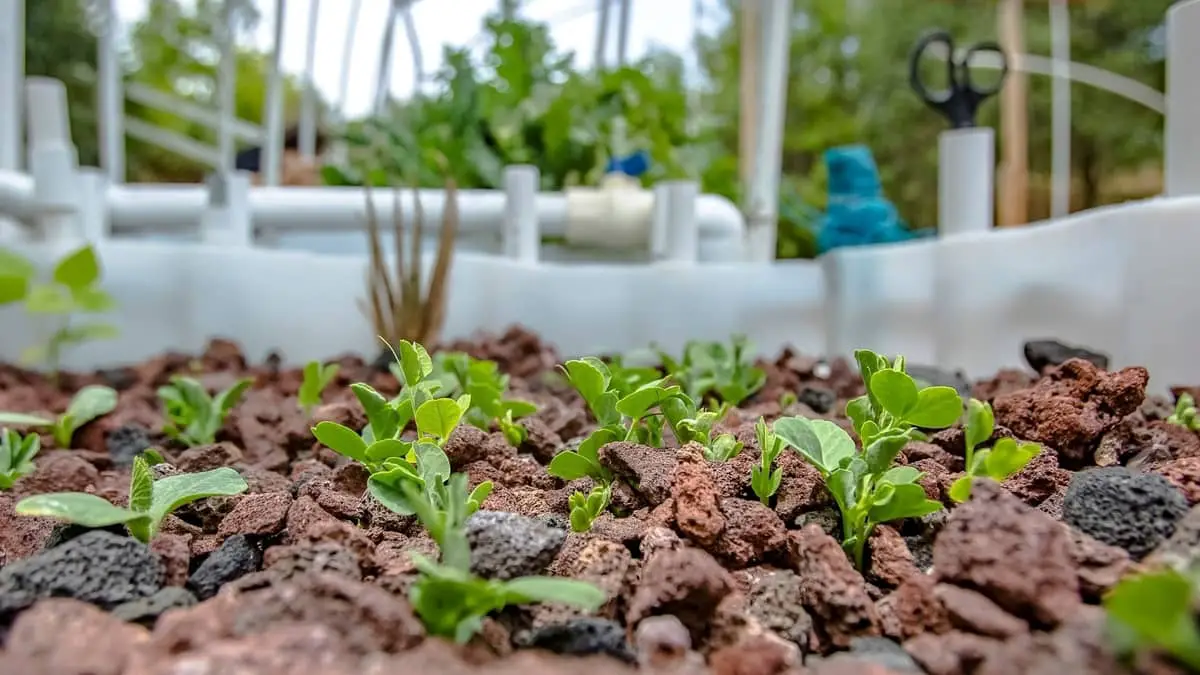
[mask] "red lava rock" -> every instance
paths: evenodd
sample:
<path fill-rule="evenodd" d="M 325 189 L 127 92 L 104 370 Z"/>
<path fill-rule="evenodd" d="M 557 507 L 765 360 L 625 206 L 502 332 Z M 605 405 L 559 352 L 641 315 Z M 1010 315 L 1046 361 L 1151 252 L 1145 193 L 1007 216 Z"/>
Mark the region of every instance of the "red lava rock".
<path fill-rule="evenodd" d="M 853 567 L 839 543 L 813 523 L 800 530 L 789 533 L 788 538 L 792 566 L 801 579 L 801 599 L 805 607 L 814 618 L 815 628 L 823 641 L 835 647 L 847 648 L 853 637 L 879 634 L 878 617 L 874 604 L 868 595 L 863 578 Z"/>
<path fill-rule="evenodd" d="M 763 634 L 755 636 L 751 636 L 731 646 L 723 648 L 711 654 L 709 658 L 709 664 L 713 675 L 781 675 L 800 665 L 801 657 L 799 651 L 795 646 L 771 634 Z"/>
<path fill-rule="evenodd" d="M 1187 500 L 1189 505 L 1193 506 L 1200 502 L 1200 456 L 1191 456 L 1158 464 L 1152 468 L 1155 472 L 1160 474 L 1181 490 Z"/>
<path fill-rule="evenodd" d="M 906 542 L 894 528 L 884 525 L 876 527 L 870 539 L 868 548 L 870 553 L 869 576 L 886 588 L 895 588 L 911 576 L 921 574 L 913 562 L 913 557 Z"/>
<path fill-rule="evenodd" d="M 0 493 L 0 564 L 8 564 L 33 555 L 41 551 L 47 538 L 55 526 L 55 521 L 48 518 L 19 516 L 12 510 L 17 500 L 13 494 Z"/>
<path fill-rule="evenodd" d="M 682 534 L 698 544 L 707 548 L 716 542 L 725 528 L 726 520 L 722 513 L 718 494 L 706 461 L 695 444 L 689 444 L 676 453 L 677 462 L 673 473 L 671 494 L 673 501 L 676 525 Z"/>
<path fill-rule="evenodd" d="M 526 440 L 522 443 L 520 451 L 531 455 L 540 463 L 548 464 L 563 446 L 563 440 L 545 421 L 537 417 L 522 418 L 521 423 L 526 431 Z"/>
<path fill-rule="evenodd" d="M 1133 563 L 1127 551 L 1119 547 L 1109 545 L 1064 524 L 1063 528 L 1070 538 L 1070 553 L 1077 570 L 1081 594 L 1085 600 L 1098 603 L 1105 592 L 1119 581 L 1132 568 Z"/>
<path fill-rule="evenodd" d="M 12 489 L 13 494 L 23 497 L 36 494 L 59 492 L 87 492 L 93 490 L 100 479 L 100 473 L 91 463 L 68 452 L 53 452 L 38 456 L 34 472 L 16 481 Z"/>
<path fill-rule="evenodd" d="M 334 469 L 330 479 L 332 487 L 356 499 L 360 498 L 367 488 L 369 473 L 364 466 L 358 463 L 353 462 L 344 464 Z"/>
<path fill-rule="evenodd" d="M 925 633 L 905 642 L 903 647 L 929 675 L 963 675 L 977 673 L 980 666 L 992 653 L 1001 649 L 1003 643 L 993 639 L 960 631 L 952 631 L 944 634 Z M 1029 671 L 1015 669 L 1000 672 L 1014 675 L 1023 674 Z"/>
<path fill-rule="evenodd" d="M 223 538 L 237 534 L 263 536 L 276 534 L 283 529 L 293 500 L 287 492 L 271 492 L 262 494 L 252 494 L 243 496 L 221 522 L 217 533 L 219 537 Z"/>
<path fill-rule="evenodd" d="M 1113 372 L 1102 371 L 1090 362 L 1080 359 L 1072 359 L 1055 368 L 1048 369 L 1045 377 L 1032 387 L 996 398 L 994 405 L 996 423 L 1010 429 L 1017 437 L 1045 444 L 1057 451 L 1060 456 L 1077 464 L 1089 458 L 1103 435 L 1121 422 L 1122 418 L 1136 411 L 1144 399 L 1149 375 L 1145 368 L 1132 367 Z"/>
<path fill-rule="evenodd" d="M 301 623 L 282 626 L 268 630 L 249 638 L 219 640 L 208 644 L 200 651 L 181 654 L 156 654 L 135 658 L 132 666 L 125 671 L 125 675 L 159 675 L 163 673 L 253 673 L 257 675 L 356 675 L 363 672 L 358 660 L 344 651 L 336 631 L 322 624 Z"/>
<path fill-rule="evenodd" d="M 121 675 L 133 652 L 148 642 L 149 634 L 142 626 L 126 623 L 89 603 L 63 598 L 52 598 L 39 601 L 18 616 L 7 637 L 6 646 L 9 654 L 26 658 L 44 673 L 84 675 Z"/>
<path fill-rule="evenodd" d="M 1006 612 L 980 593 L 948 584 L 937 584 L 934 589 L 935 594 L 945 608 L 951 623 L 955 628 L 976 634 L 1003 640 L 1029 632 L 1028 624 Z"/>
<path fill-rule="evenodd" d="M 965 463 L 963 457 L 952 453 L 934 442 L 912 441 L 905 446 L 903 453 L 909 464 L 916 464 L 920 462 L 926 462 L 925 466 L 930 466 L 927 462 L 931 461 L 942 467 L 942 472 L 956 472 L 963 471 Z M 961 431 L 955 429 L 940 431 L 931 439 L 955 444 L 961 449 L 962 445 L 961 436 L 955 436 L 953 441 L 943 440 L 943 436 L 952 431 Z"/>
<path fill-rule="evenodd" d="M 910 462 L 910 465 L 923 473 L 918 482 L 926 492 L 926 496 L 930 499 L 943 502 L 948 499 L 946 486 L 952 483 L 960 474 L 950 472 L 945 465 L 933 459 L 925 458 Z"/>
<path fill-rule="evenodd" d="M 292 502 L 286 517 L 286 528 L 290 539 L 296 539 L 303 536 L 311 525 L 319 521 L 338 522 L 334 517 L 320 507 L 311 497 L 302 496 Z"/>
<path fill-rule="evenodd" d="M 188 579 L 191 554 L 191 535 L 160 533 L 150 543 L 150 547 L 158 556 L 164 567 L 164 576 L 163 585 L 168 586 L 183 587 Z"/>
<path fill-rule="evenodd" d="M 177 457 L 174 464 L 181 472 L 188 473 L 205 471 L 225 466 L 229 466 L 239 463 L 243 456 L 242 450 L 227 441 L 212 444 L 193 447 L 186 450 Z"/>
<path fill-rule="evenodd" d="M 575 560 L 569 576 L 592 583 L 605 592 L 608 600 L 596 613 L 597 616 L 613 619 L 618 618 L 620 608 L 631 593 L 637 567 L 628 549 L 617 543 L 601 540 L 593 540 L 586 545 Z"/>
<path fill-rule="evenodd" d="M 325 421 L 333 422 L 354 429 L 360 429 L 367 424 L 366 414 L 356 402 L 334 402 L 321 405 L 314 409 L 311 422 L 313 426 Z"/>
<path fill-rule="evenodd" d="M 908 578 L 894 591 L 876 603 L 881 629 L 884 635 L 902 641 L 924 633 L 944 633 L 951 630 L 949 615 L 935 591 L 935 583 L 930 576 L 921 574 Z"/>
<path fill-rule="evenodd" d="M 775 497 L 775 511 L 785 523 L 791 523 L 800 514 L 818 509 L 832 503 L 832 498 L 828 492 L 818 471 L 794 452 L 784 452 L 778 460 L 778 466 L 784 469 L 784 476 Z"/>
<path fill-rule="evenodd" d="M 1071 616 L 1080 605 L 1079 583 L 1071 553 L 1070 538 L 1059 524 L 1044 514 L 1025 505 L 992 481 L 975 481 L 970 501 L 954 509 L 934 544 L 934 571 L 939 580 L 978 591 L 1014 615 L 1053 626 Z"/>
<path fill-rule="evenodd" d="M 655 669 L 667 672 L 671 672 L 686 665 L 689 655 L 698 656 L 691 652 L 692 642 L 690 631 L 675 616 L 669 615 L 650 616 L 638 624 L 633 642 L 637 651 L 638 661 L 643 669 Z"/>
<path fill-rule="evenodd" d="M 629 442 L 608 443 L 600 449 L 599 456 L 601 463 L 611 470 L 618 476 L 627 480 L 637 493 L 651 505 L 656 506 L 671 497 L 672 477 L 676 461 L 674 453 L 660 449 Z"/>
<path fill-rule="evenodd" d="M 633 627 L 647 617 L 665 614 L 675 615 L 689 630 L 697 643 L 707 631 L 708 624 L 720 602 L 733 589 L 733 580 L 717 561 L 705 552 L 690 547 L 677 550 L 661 552 L 648 560 L 643 568 L 639 584 L 629 603 L 626 618 L 627 625 Z"/>
<path fill-rule="evenodd" d="M 1120 667 L 1110 648 L 1110 642 L 1104 628 L 1105 618 L 1100 608 L 1090 607 L 1084 613 L 1050 633 L 1029 633 L 1016 637 L 998 648 L 989 652 L 981 666 L 975 672 L 979 675 L 1006 675 L 1010 673 L 1091 673 L 1113 675 L 1128 671 Z"/>
<path fill-rule="evenodd" d="M 711 551 L 733 568 L 741 568 L 780 556 L 786 549 L 787 531 L 783 523 L 773 510 L 757 501 L 733 498 L 725 498 L 719 504 L 727 525 Z"/>
<path fill-rule="evenodd" d="M 360 520 L 364 514 L 364 503 L 360 496 L 353 496 L 330 486 L 321 490 L 315 495 L 315 502 L 326 512 L 342 520 Z"/>
<path fill-rule="evenodd" d="M 459 470 L 468 465 L 477 462 L 498 463 L 501 459 L 515 454 L 515 450 L 511 449 L 502 439 L 498 441 L 485 431 L 468 424 L 460 424 L 452 433 L 444 447 L 447 456 L 450 460 L 452 468 Z"/>
<path fill-rule="evenodd" d="M 1059 468 L 1057 453 L 1052 448 L 1043 447 L 1039 453 L 1020 471 L 1003 482 L 1003 487 L 1029 506 L 1037 506 L 1070 482 L 1072 473 Z"/>
<path fill-rule="evenodd" d="M 736 456 L 726 461 L 707 462 L 717 490 L 720 497 L 745 497 L 751 495 L 750 484 L 750 470 L 760 459 L 751 451 L 744 451 Z M 753 438 L 753 429 L 751 425 L 750 434 Z"/>
<path fill-rule="evenodd" d="M 1026 371 L 1018 369 L 1002 369 L 991 379 L 979 381 L 973 386 L 971 396 L 980 400 L 990 402 L 997 398 L 1032 386 L 1036 379 L 1033 375 Z"/>

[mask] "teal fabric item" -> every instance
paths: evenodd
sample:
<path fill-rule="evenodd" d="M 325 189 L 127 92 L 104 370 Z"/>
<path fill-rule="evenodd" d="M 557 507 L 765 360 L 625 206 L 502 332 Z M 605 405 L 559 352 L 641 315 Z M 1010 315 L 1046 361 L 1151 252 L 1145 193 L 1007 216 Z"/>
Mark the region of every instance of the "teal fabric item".
<path fill-rule="evenodd" d="M 828 173 L 828 204 L 826 214 L 819 220 L 818 245 L 821 254 L 845 246 L 858 246 L 899 242 L 923 236 L 928 236 L 929 232 L 911 231 L 901 219 L 893 204 L 884 197 L 877 167 L 870 149 L 863 145 L 852 145 L 828 149 L 824 155 Z"/>

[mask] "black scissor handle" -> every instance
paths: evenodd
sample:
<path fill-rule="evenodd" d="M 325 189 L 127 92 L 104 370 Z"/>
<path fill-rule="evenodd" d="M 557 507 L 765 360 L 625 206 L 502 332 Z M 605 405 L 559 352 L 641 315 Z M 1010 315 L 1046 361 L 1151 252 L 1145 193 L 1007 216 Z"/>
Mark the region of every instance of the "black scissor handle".
<path fill-rule="evenodd" d="M 957 81 L 957 76 L 954 58 L 954 41 L 948 32 L 940 30 L 926 32 L 917 42 L 910 55 L 910 84 L 919 96 L 928 104 L 938 106 L 948 103 L 953 96 Z M 945 64 L 947 71 L 947 81 L 948 85 L 946 89 L 931 89 L 925 86 L 920 75 L 920 64 L 926 53 L 932 45 L 942 45 L 946 51 Z"/>
<path fill-rule="evenodd" d="M 968 48 L 958 66 L 961 71 L 958 80 L 960 86 L 975 95 L 979 101 L 995 94 L 1001 89 L 1008 72 L 1008 59 L 1004 51 L 998 43 L 990 41 L 975 44 Z M 980 88 L 975 85 L 971 78 L 970 69 L 974 55 L 983 53 L 994 54 L 998 56 L 1000 64 L 1000 73 L 993 86 Z"/>

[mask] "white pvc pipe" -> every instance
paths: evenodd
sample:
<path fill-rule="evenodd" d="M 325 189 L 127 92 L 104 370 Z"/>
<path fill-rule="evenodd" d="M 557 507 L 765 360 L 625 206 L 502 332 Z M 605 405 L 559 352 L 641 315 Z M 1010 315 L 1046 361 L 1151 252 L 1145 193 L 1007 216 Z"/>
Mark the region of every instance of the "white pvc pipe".
<path fill-rule="evenodd" d="M 230 172 L 235 168 L 235 141 L 232 121 L 236 116 L 236 49 L 234 33 L 234 24 L 236 12 L 235 3 L 231 0 L 226 0 L 221 15 L 222 25 L 214 27 L 218 40 L 218 46 L 220 54 L 216 84 L 218 107 L 220 115 L 218 127 L 218 151 L 220 162 L 219 171 Z"/>
<path fill-rule="evenodd" d="M 696 208 L 698 193 L 698 184 L 693 181 L 668 181 L 656 186 L 655 194 L 656 200 L 663 200 L 661 216 L 664 220 L 664 234 L 663 259 L 676 263 L 691 264 L 697 262 L 699 253 L 699 239 L 696 218 Z"/>
<path fill-rule="evenodd" d="M 23 164 L 23 124 L 24 116 L 22 108 L 25 69 L 24 62 L 24 8 L 25 0 L 0 0 L 0 170 L 20 170 Z"/>
<path fill-rule="evenodd" d="M 1167 110 L 1165 122 L 1165 167 L 1164 172 L 1165 194 L 1169 196 L 1200 195 L 1200 75 L 1197 71 L 1200 58 L 1200 0 L 1188 0 L 1174 4 L 1167 14 L 1167 61 L 1166 70 Z"/>
<path fill-rule="evenodd" d="M 768 262 L 775 260 L 776 250 L 778 202 L 788 74 L 792 7 L 792 0 L 773 0 L 761 4 L 762 32 L 763 36 L 759 88 L 760 103 L 757 112 L 755 153 L 750 191 L 748 225 L 749 240 L 746 252 L 751 261 Z"/>
<path fill-rule="evenodd" d="M 1050 218 L 1059 218 L 1068 215 L 1070 211 L 1071 171 L 1071 103 L 1070 38 L 1070 18 L 1066 0 L 1051 0 L 1049 4 L 1053 67 L 1054 73 L 1052 80 L 1052 141 Z"/>
<path fill-rule="evenodd" d="M 986 126 L 943 131 L 939 136 L 938 185 L 938 232 L 940 236 L 987 231 L 992 227 L 993 217 L 994 155 L 994 131 Z"/>
<path fill-rule="evenodd" d="M 312 158 L 315 154 L 317 127 L 317 108 L 318 96 L 314 79 L 316 52 L 316 45 L 318 34 L 319 8 L 320 4 L 319 0 L 311 0 L 307 37 L 304 78 L 304 85 L 298 132 L 298 150 L 303 158 Z"/>
<path fill-rule="evenodd" d="M 508 258 L 528 264 L 537 264 L 541 246 L 537 204 L 540 180 L 540 173 L 537 167 L 532 165 L 514 165 L 505 168 L 504 177 L 505 206 L 503 242 L 505 254 Z"/>
<path fill-rule="evenodd" d="M 118 15 L 115 0 L 98 0 L 98 46 L 97 83 L 100 163 L 109 182 L 115 184 L 124 183 L 126 174 L 125 139 L 124 73 L 121 65 L 116 36 L 117 32 Z"/>
<path fill-rule="evenodd" d="M 284 91 L 281 58 L 285 18 L 285 0 L 275 0 L 275 23 L 273 27 L 273 41 L 265 96 L 266 112 L 264 123 L 265 130 L 260 157 L 260 170 L 263 175 L 263 184 L 276 187 L 280 182 L 284 129 Z"/>
<path fill-rule="evenodd" d="M 24 221 L 31 220 L 37 211 L 34 198 L 34 182 L 30 175 L 14 171 L 0 170 L 0 221 L 6 216 L 12 216 Z"/>

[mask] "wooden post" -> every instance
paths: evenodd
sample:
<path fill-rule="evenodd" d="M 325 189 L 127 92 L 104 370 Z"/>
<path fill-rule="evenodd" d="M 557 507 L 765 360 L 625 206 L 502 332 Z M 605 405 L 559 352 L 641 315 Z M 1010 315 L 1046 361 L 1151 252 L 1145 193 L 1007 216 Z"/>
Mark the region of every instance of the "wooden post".
<path fill-rule="evenodd" d="M 1009 73 L 1000 94 L 1001 160 L 997 173 L 997 226 L 1024 225 L 1028 219 L 1028 129 L 1027 76 L 1016 66 L 1024 51 L 1023 26 L 1023 0 L 1000 0 L 998 16 L 999 42 L 1009 59 Z"/>

